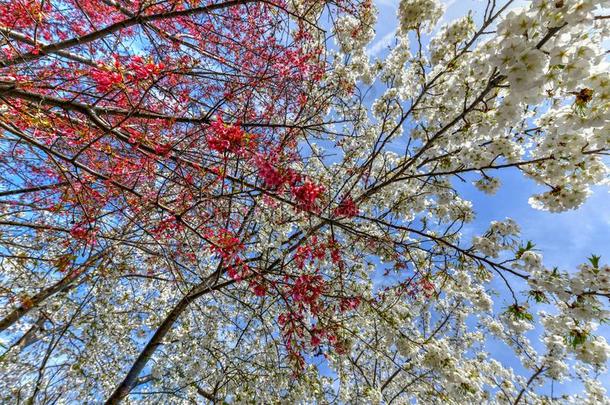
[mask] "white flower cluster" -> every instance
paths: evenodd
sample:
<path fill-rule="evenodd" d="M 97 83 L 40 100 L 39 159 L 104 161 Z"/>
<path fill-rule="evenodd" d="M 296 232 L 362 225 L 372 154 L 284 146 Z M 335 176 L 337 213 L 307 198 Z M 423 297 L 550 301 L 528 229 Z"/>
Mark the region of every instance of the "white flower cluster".
<path fill-rule="evenodd" d="M 555 0 L 532 0 L 531 8 L 545 25 L 551 27 L 559 27 L 566 23 L 571 24 L 577 24 L 587 20 L 593 19 L 593 12 L 597 6 L 606 7 L 610 4 L 607 0 L 563 0 L 559 1 Z"/>
<path fill-rule="evenodd" d="M 453 275 L 453 279 L 451 283 L 444 286 L 445 290 L 451 290 L 452 294 L 457 297 L 462 297 L 472 302 L 477 311 L 488 312 L 493 309 L 493 302 L 489 294 L 485 291 L 484 287 L 478 284 L 474 284 L 468 272 L 462 271 L 456 271 Z"/>
<path fill-rule="evenodd" d="M 540 269 L 542 265 L 542 255 L 531 250 L 527 250 L 521 254 L 520 259 L 524 262 L 523 269 L 530 272 Z"/>
<path fill-rule="evenodd" d="M 545 130 L 545 134 L 534 154 L 538 157 L 550 157 L 529 171 L 528 175 L 543 184 L 549 184 L 554 187 L 546 192 L 532 197 L 530 201 L 535 208 L 547 209 L 553 212 L 576 208 L 582 204 L 590 193 L 589 185 L 601 183 L 607 178 L 608 170 L 603 161 L 595 155 L 586 153 L 595 134 L 600 138 L 604 132 L 581 127 L 581 120 L 569 107 L 564 107 L 561 111 L 544 117 L 538 122 Z"/>
<path fill-rule="evenodd" d="M 440 32 L 430 41 L 430 59 L 433 64 L 437 64 L 442 61 L 446 61 L 453 57 L 458 49 L 460 44 L 469 40 L 474 33 L 476 28 L 472 16 L 469 14 L 442 28 Z"/>
<path fill-rule="evenodd" d="M 450 367 L 454 361 L 451 348 L 449 344 L 446 340 L 442 339 L 443 340 L 436 340 L 432 342 L 426 347 L 426 351 L 423 356 L 423 360 L 422 364 L 426 367 L 434 369 L 440 369 Z"/>
<path fill-rule="evenodd" d="M 511 11 L 502 22 L 498 25 L 499 45 L 495 60 L 495 64 L 502 74 L 506 75 L 510 86 L 510 92 L 523 101 L 530 102 L 540 102 L 544 96 L 544 91 L 541 91 L 545 82 L 544 77 L 549 58 L 546 54 L 536 47 L 536 42 L 526 39 L 533 37 L 537 39 L 535 35 L 540 29 L 536 20 L 532 15 L 523 10 L 519 12 Z"/>
<path fill-rule="evenodd" d="M 374 38 L 375 33 L 374 28 L 377 16 L 377 10 L 371 1 L 365 1 L 358 6 L 358 17 L 351 15 L 340 16 L 334 25 L 335 40 L 341 51 L 334 54 L 333 68 L 325 79 L 329 89 L 333 89 L 340 96 L 350 96 L 355 88 L 358 80 L 371 84 L 377 72 L 374 66 L 370 65 L 368 56 L 365 50 L 366 45 Z"/>
<path fill-rule="evenodd" d="M 597 336 L 586 341 L 577 349 L 576 358 L 584 362 L 597 367 L 604 367 L 610 355 L 610 347 L 604 337 L 600 336 Z"/>
<path fill-rule="evenodd" d="M 393 87 L 401 87 L 404 81 L 405 71 L 404 66 L 410 57 L 409 40 L 407 34 L 399 34 L 397 38 L 398 43 L 390 52 L 384 62 L 383 68 L 381 72 L 381 80 L 388 82 L 393 79 L 394 79 Z"/>
<path fill-rule="evenodd" d="M 573 294 L 580 294 L 586 291 L 595 291 L 605 295 L 610 293 L 610 265 L 598 266 L 593 266 L 589 264 L 584 264 L 578 267 L 580 271 L 570 278 L 570 289 Z"/>
<path fill-rule="evenodd" d="M 529 202 L 536 208 L 557 212 L 576 208 L 584 202 L 590 193 L 589 186 L 607 181 L 608 171 L 606 165 L 592 150 L 606 148 L 609 142 L 610 113 L 610 89 L 609 68 L 603 59 L 600 31 L 591 32 L 589 28 L 593 21 L 593 11 L 608 2 L 589 0 L 570 1 L 534 1 L 529 8 L 508 13 L 498 27 L 499 38 L 487 43 L 495 45 L 489 49 L 491 62 L 508 86 L 500 91 L 493 117 L 498 127 L 515 126 L 533 112 L 532 105 L 548 102 L 547 113 L 537 120 L 538 132 L 526 136 L 532 141 L 519 146 L 511 158 L 522 156 L 524 151 L 540 161 L 522 171 L 550 190 L 532 197 Z M 573 94 L 571 106 L 566 104 L 565 97 Z M 487 158 L 483 152 L 477 152 L 480 160 Z M 548 37 L 549 29 L 557 31 L 556 35 Z M 493 130 L 484 124 L 478 130 Z M 566 22 L 574 27 L 565 28 Z"/>
<path fill-rule="evenodd" d="M 584 384 L 587 397 L 583 402 L 589 404 L 599 404 L 608 405 L 610 402 L 610 400 L 606 394 L 606 390 L 599 381 L 591 379 L 585 379 Z"/>
<path fill-rule="evenodd" d="M 360 51 L 374 38 L 375 34 L 374 28 L 376 21 L 377 11 L 371 2 L 364 2 L 360 8 L 358 17 L 351 15 L 347 15 L 339 17 L 334 26 L 334 31 L 336 35 L 336 40 L 340 46 L 342 52 L 346 54 L 355 51 Z"/>
<path fill-rule="evenodd" d="M 498 257 L 501 251 L 513 248 L 516 244 L 516 237 L 520 231 L 518 226 L 513 219 L 508 218 L 503 221 L 492 221 L 488 230 L 483 236 L 475 236 L 473 239 L 473 248 L 487 256 L 495 258 Z"/>
<path fill-rule="evenodd" d="M 500 186 L 500 181 L 498 178 L 487 176 L 482 177 L 482 178 L 475 182 L 475 186 L 480 190 L 488 194 L 492 195 L 496 193 Z"/>
<path fill-rule="evenodd" d="M 543 360 L 550 376 L 559 380 L 567 375 L 568 367 L 566 362 L 568 354 L 573 353 L 575 358 L 598 369 L 605 367 L 610 355 L 610 347 L 604 337 L 593 335 L 599 323 L 608 319 L 610 315 L 596 296 L 607 294 L 610 290 L 610 265 L 600 265 L 598 257 L 592 256 L 589 263 L 579 266 L 579 271 L 573 273 L 561 272 L 557 269 L 549 270 L 545 269 L 537 258 L 531 263 L 532 271 L 528 281 L 532 291 L 531 295 L 541 302 L 554 302 L 558 313 L 551 315 L 543 311 L 539 312 L 544 330 L 543 342 L 547 348 Z M 531 260 L 524 257 L 528 251 L 520 257 L 526 262 Z"/>
<path fill-rule="evenodd" d="M 429 30 L 431 30 L 442 15 L 444 11 L 443 7 L 438 0 L 401 0 L 398 13 L 399 15 L 399 24 L 401 31 L 405 33 L 412 29 L 423 28 Z"/>
<path fill-rule="evenodd" d="M 287 2 L 287 8 L 290 12 L 294 14 L 302 17 L 306 20 L 312 21 L 317 19 L 319 15 L 323 12 L 326 2 L 322 0 L 291 0 Z"/>

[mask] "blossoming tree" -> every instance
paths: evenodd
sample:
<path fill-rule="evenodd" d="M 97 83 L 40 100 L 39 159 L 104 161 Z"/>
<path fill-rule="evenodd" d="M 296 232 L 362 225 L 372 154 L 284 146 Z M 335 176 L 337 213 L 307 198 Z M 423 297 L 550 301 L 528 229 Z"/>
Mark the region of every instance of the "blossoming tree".
<path fill-rule="evenodd" d="M 365 50 L 373 38 L 377 12 L 371 0 L 98 0 L 0 0 L 0 344 L 0 396 L 2 403 L 184 403 L 201 402 L 480 403 L 608 402 L 598 374 L 605 369 L 610 348 L 596 327 L 608 317 L 610 266 L 593 254 L 578 269 L 547 269 L 532 242 L 519 240 L 519 226 L 511 219 L 491 223 L 485 234 L 464 238 L 460 229 L 474 218 L 473 206 L 453 186 L 453 180 L 476 174 L 475 187 L 492 194 L 501 186 L 497 174 L 506 169 L 517 170 L 546 189 L 529 200 L 534 208 L 556 212 L 578 208 L 587 198 L 590 186 L 607 181 L 607 155 L 610 148 L 610 75 L 602 40 L 608 33 L 607 0 L 535 0 L 516 10 L 512 0 L 488 1 L 481 22 L 468 15 L 433 32 L 444 10 L 438 0 L 400 0 L 396 38 L 385 60 L 371 60 Z M 484 348 L 491 335 L 513 351 L 523 373 L 491 357 Z M 547 383 L 567 379 L 582 380 L 585 393 L 555 399 Z M 374 101 L 367 98 L 371 88 L 381 94 Z"/>

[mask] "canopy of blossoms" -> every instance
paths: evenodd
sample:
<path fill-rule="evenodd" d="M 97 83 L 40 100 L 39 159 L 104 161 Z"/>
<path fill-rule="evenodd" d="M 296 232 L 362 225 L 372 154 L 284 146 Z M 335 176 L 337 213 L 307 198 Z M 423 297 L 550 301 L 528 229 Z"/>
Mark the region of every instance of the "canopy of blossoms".
<path fill-rule="evenodd" d="M 610 146 L 610 67 L 604 45 L 610 31 L 609 0 L 533 0 L 516 9 L 514 0 L 487 0 L 479 22 L 470 14 L 438 28 L 444 10 L 439 0 L 399 0 L 396 34 L 384 59 L 374 61 L 366 51 L 375 36 L 377 9 L 371 0 L 0 0 L 0 403 L 412 403 L 433 404 L 510 403 L 610 403 L 602 385 L 610 348 L 598 326 L 609 318 L 610 266 L 601 256 L 583 257 L 579 268 L 548 268 L 534 242 L 520 239 L 520 227 L 513 219 L 492 222 L 484 233 L 466 237 L 462 227 L 473 221 L 477 207 L 455 188 L 454 181 L 476 175 L 475 187 L 490 195 L 499 188 L 502 171 L 517 171 L 542 189 L 528 200 L 533 208 L 559 213 L 580 207 L 597 184 L 607 183 Z M 555 397 L 551 388 L 554 381 L 580 382 L 582 393 Z M 509 364 L 487 352 L 492 338 L 516 359 Z"/>

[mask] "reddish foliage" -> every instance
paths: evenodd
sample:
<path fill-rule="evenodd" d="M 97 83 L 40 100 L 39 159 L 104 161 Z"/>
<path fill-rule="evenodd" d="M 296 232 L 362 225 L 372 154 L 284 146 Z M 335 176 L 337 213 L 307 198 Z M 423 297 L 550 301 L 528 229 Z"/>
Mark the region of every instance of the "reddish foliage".
<path fill-rule="evenodd" d="M 309 180 L 305 180 L 301 185 L 292 185 L 291 190 L 294 196 L 297 201 L 298 207 L 306 211 L 316 210 L 316 203 L 318 199 L 324 191 L 324 187 L 320 185 L 315 184 Z"/>
<path fill-rule="evenodd" d="M 29 28 L 31 27 L 42 19 L 45 13 L 49 12 L 51 8 L 50 2 L 45 2 L 26 0 L 15 0 L 0 4 L 0 25 L 17 29 Z"/>
<path fill-rule="evenodd" d="M 357 216 L 359 214 L 359 210 L 356 204 L 351 197 L 348 196 L 343 199 L 339 205 L 334 211 L 334 215 L 338 217 L 344 217 L 349 218 Z"/>
<path fill-rule="evenodd" d="M 230 125 L 224 123 L 221 117 L 218 117 L 209 127 L 210 132 L 206 137 L 208 144 L 211 149 L 220 153 L 231 152 L 236 153 L 242 151 L 242 148 L 249 144 L 253 137 L 245 132 L 237 125 Z"/>
<path fill-rule="evenodd" d="M 286 254 L 294 257 L 282 270 L 265 268 L 252 245 L 267 243 L 259 238 L 262 199 L 266 207 L 286 206 L 287 216 L 318 218 L 326 204 L 334 208 L 334 217 L 355 217 L 359 209 L 349 196 L 337 205 L 325 199 L 325 188 L 313 174 L 301 171 L 307 166 L 299 147 L 304 132 L 296 125 L 280 124 L 307 119 L 319 110 L 310 90 L 321 80 L 327 67 L 307 25 L 288 26 L 284 1 L 218 7 L 212 14 L 203 12 L 171 17 L 167 15 L 204 6 L 207 2 L 113 2 L 85 0 L 38 1 L 10 0 L 0 3 L 0 29 L 14 31 L 0 47 L 1 121 L 13 130 L 3 133 L 0 156 L 5 169 L 1 183 L 21 188 L 49 185 L 43 189 L 13 197 L 7 216 L 20 216 L 20 207 L 27 206 L 31 221 L 60 240 L 66 258 L 79 249 L 93 253 L 122 242 L 129 252 L 136 247 L 145 258 L 148 276 L 162 273 L 174 281 L 195 284 L 209 275 L 196 273 L 217 266 L 222 280 L 250 292 L 257 301 L 272 295 L 285 313 L 278 319 L 290 357 L 302 365 L 302 350 L 326 344 L 339 349 L 341 343 L 332 321 L 338 313 L 357 309 L 359 300 L 331 297 L 334 284 L 324 271 L 331 268 L 340 272 L 346 269 L 339 241 L 313 235 Z"/>

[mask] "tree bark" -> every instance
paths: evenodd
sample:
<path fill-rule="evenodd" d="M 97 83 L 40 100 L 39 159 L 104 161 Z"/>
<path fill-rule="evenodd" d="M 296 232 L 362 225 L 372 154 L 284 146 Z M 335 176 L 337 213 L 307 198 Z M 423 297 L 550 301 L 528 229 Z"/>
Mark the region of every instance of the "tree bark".
<path fill-rule="evenodd" d="M 73 274 L 67 275 L 62 279 L 53 285 L 41 291 L 29 299 L 27 303 L 19 306 L 13 310 L 0 321 L 0 333 L 11 326 L 49 297 L 69 287 L 73 281 L 77 279 L 82 273 L 76 272 Z"/>
<path fill-rule="evenodd" d="M 209 286 L 210 282 L 216 279 L 217 275 L 216 272 L 211 275 L 202 283 L 196 287 L 188 294 L 180 300 L 167 316 L 158 328 L 153 336 L 141 352 L 123 380 L 115 389 L 105 403 L 106 405 L 119 404 L 129 393 L 136 384 L 139 375 L 156 350 L 161 345 L 163 340 L 181 314 L 188 308 L 189 304 L 197 298 L 210 292 L 217 290 L 236 282 L 231 280 Z"/>
<path fill-rule="evenodd" d="M 129 393 L 135 384 L 139 375 L 152 355 L 161 344 L 163 339 L 170 330 L 175 322 L 181 314 L 188 306 L 191 301 L 190 295 L 185 295 L 178 303 L 167 316 L 157 330 L 140 354 L 121 383 L 116 388 L 106 402 L 107 405 L 120 403 Z"/>

